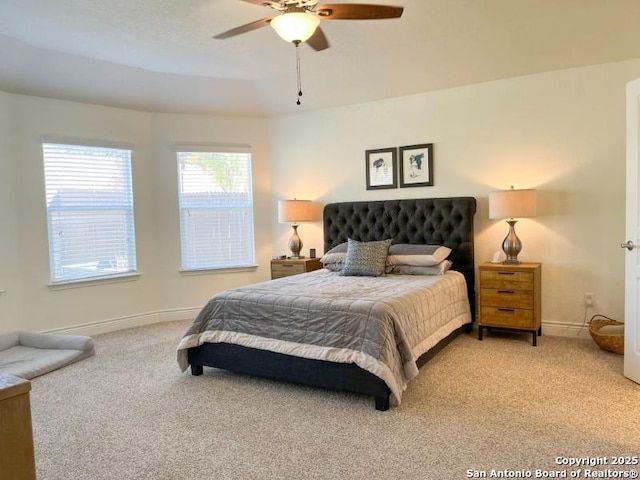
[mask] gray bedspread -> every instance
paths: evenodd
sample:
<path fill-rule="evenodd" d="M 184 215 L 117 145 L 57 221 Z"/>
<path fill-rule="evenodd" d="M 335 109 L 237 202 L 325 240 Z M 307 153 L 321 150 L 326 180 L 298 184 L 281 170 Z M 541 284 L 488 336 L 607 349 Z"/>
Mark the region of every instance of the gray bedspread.
<path fill-rule="evenodd" d="M 224 342 L 308 358 L 346 363 L 354 363 L 384 380 L 398 403 L 408 382 L 417 375 L 416 359 L 457 328 L 472 321 L 464 276 L 452 270 L 441 276 L 388 275 L 384 277 L 346 277 L 323 269 L 317 271 L 241 287 L 216 294 L 201 311 L 180 342 L 177 355 L 180 368 L 184 371 L 188 368 L 187 349 L 206 343 Z"/>

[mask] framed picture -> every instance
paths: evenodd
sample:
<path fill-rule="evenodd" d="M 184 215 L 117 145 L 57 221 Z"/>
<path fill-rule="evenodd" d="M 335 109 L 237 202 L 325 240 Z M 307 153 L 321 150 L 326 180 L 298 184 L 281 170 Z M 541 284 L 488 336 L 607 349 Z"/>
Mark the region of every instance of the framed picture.
<path fill-rule="evenodd" d="M 397 148 L 383 148 L 385 149 L 369 150 L 365 152 L 366 167 L 365 165 L 366 175 L 366 190 L 397 188 Z"/>
<path fill-rule="evenodd" d="M 433 144 L 423 144 L 421 145 L 405 146 L 399 148 L 400 156 L 400 188 L 413 187 L 434 186 L 433 173 Z"/>

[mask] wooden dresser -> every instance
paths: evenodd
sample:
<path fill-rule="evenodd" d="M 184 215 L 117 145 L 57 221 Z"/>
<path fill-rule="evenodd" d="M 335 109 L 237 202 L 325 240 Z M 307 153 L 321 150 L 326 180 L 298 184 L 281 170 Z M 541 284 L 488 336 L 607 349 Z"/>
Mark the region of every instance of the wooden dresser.
<path fill-rule="evenodd" d="M 36 478 L 30 403 L 29 393 L 31 389 L 31 382 L 11 375 L 0 374 L 0 478 L 10 480 L 31 480 Z"/>
<path fill-rule="evenodd" d="M 484 328 L 492 328 L 519 331 L 532 332 L 532 345 L 537 346 L 537 336 L 541 335 L 541 263 L 499 264 L 487 262 L 479 265 L 480 279 L 478 339 L 482 341 Z"/>
<path fill-rule="evenodd" d="M 288 259 L 271 260 L 271 279 L 275 279 L 317 270 L 324 267 L 318 258 L 298 258 L 296 259 L 290 258 Z"/>

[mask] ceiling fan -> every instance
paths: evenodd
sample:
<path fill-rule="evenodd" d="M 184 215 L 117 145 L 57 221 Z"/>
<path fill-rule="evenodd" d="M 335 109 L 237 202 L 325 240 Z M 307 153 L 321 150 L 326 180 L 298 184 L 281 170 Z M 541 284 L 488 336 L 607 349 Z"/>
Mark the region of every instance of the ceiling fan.
<path fill-rule="evenodd" d="M 329 48 L 329 44 L 322 30 L 319 26 L 321 20 L 365 20 L 397 18 L 403 14 L 403 7 L 368 4 L 326 4 L 318 5 L 319 0 L 241 0 L 246 2 L 271 8 L 279 12 L 276 16 L 268 17 L 240 26 L 214 36 L 215 39 L 224 39 L 241 34 L 269 25 L 273 27 L 281 38 L 296 45 L 306 41 L 315 51 L 321 51 Z"/>

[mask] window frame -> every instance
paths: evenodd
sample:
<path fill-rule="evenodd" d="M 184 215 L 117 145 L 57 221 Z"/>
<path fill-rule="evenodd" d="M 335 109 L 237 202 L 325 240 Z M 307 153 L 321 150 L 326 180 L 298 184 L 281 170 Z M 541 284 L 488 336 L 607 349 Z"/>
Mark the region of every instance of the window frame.
<path fill-rule="evenodd" d="M 253 175 L 253 154 L 250 146 L 244 145 L 238 146 L 201 144 L 193 145 L 176 145 L 175 149 L 177 174 L 180 257 L 180 272 L 187 275 L 236 271 L 253 270 L 257 269 L 256 255 L 255 213 Z M 242 206 L 229 204 L 215 205 L 205 208 L 200 207 L 201 211 L 207 210 L 215 211 L 243 210 L 248 212 L 247 224 L 247 246 L 249 255 L 239 262 L 225 262 L 221 263 L 209 262 L 197 264 L 185 257 L 185 250 L 190 247 L 184 243 L 188 240 L 188 234 L 185 230 L 185 219 L 184 212 L 189 209 L 184 205 L 183 188 L 183 179 L 181 155 L 191 153 L 214 154 L 239 154 L 244 156 L 248 166 L 246 178 L 248 202 Z M 196 248 L 192 244 L 191 248 Z"/>
<path fill-rule="evenodd" d="M 133 280 L 140 276 L 138 268 L 133 180 L 134 144 L 107 141 L 53 137 L 42 137 L 41 142 L 41 149 L 43 165 L 43 176 L 47 230 L 47 243 L 49 259 L 49 279 L 48 286 L 54 288 L 69 288 L 94 283 L 110 283 Z M 126 259 L 126 269 L 109 273 L 97 270 L 97 274 L 72 276 L 59 275 L 55 273 L 67 267 L 57 264 L 55 246 L 53 240 L 52 209 L 50 209 L 50 195 L 57 195 L 50 192 L 50 188 L 55 189 L 55 185 L 51 186 L 48 182 L 47 164 L 48 158 L 47 145 L 60 149 L 64 147 L 74 147 L 116 150 L 120 150 L 128 153 L 123 158 L 126 164 L 122 165 L 124 175 L 122 178 L 124 187 L 123 194 L 117 198 L 125 208 L 115 208 L 114 211 L 121 211 L 126 225 L 124 232 L 127 238 L 125 250 L 127 252 Z M 71 214 L 82 215 L 92 210 L 91 209 L 70 209 Z M 62 185 L 60 189 L 69 187 Z"/>

